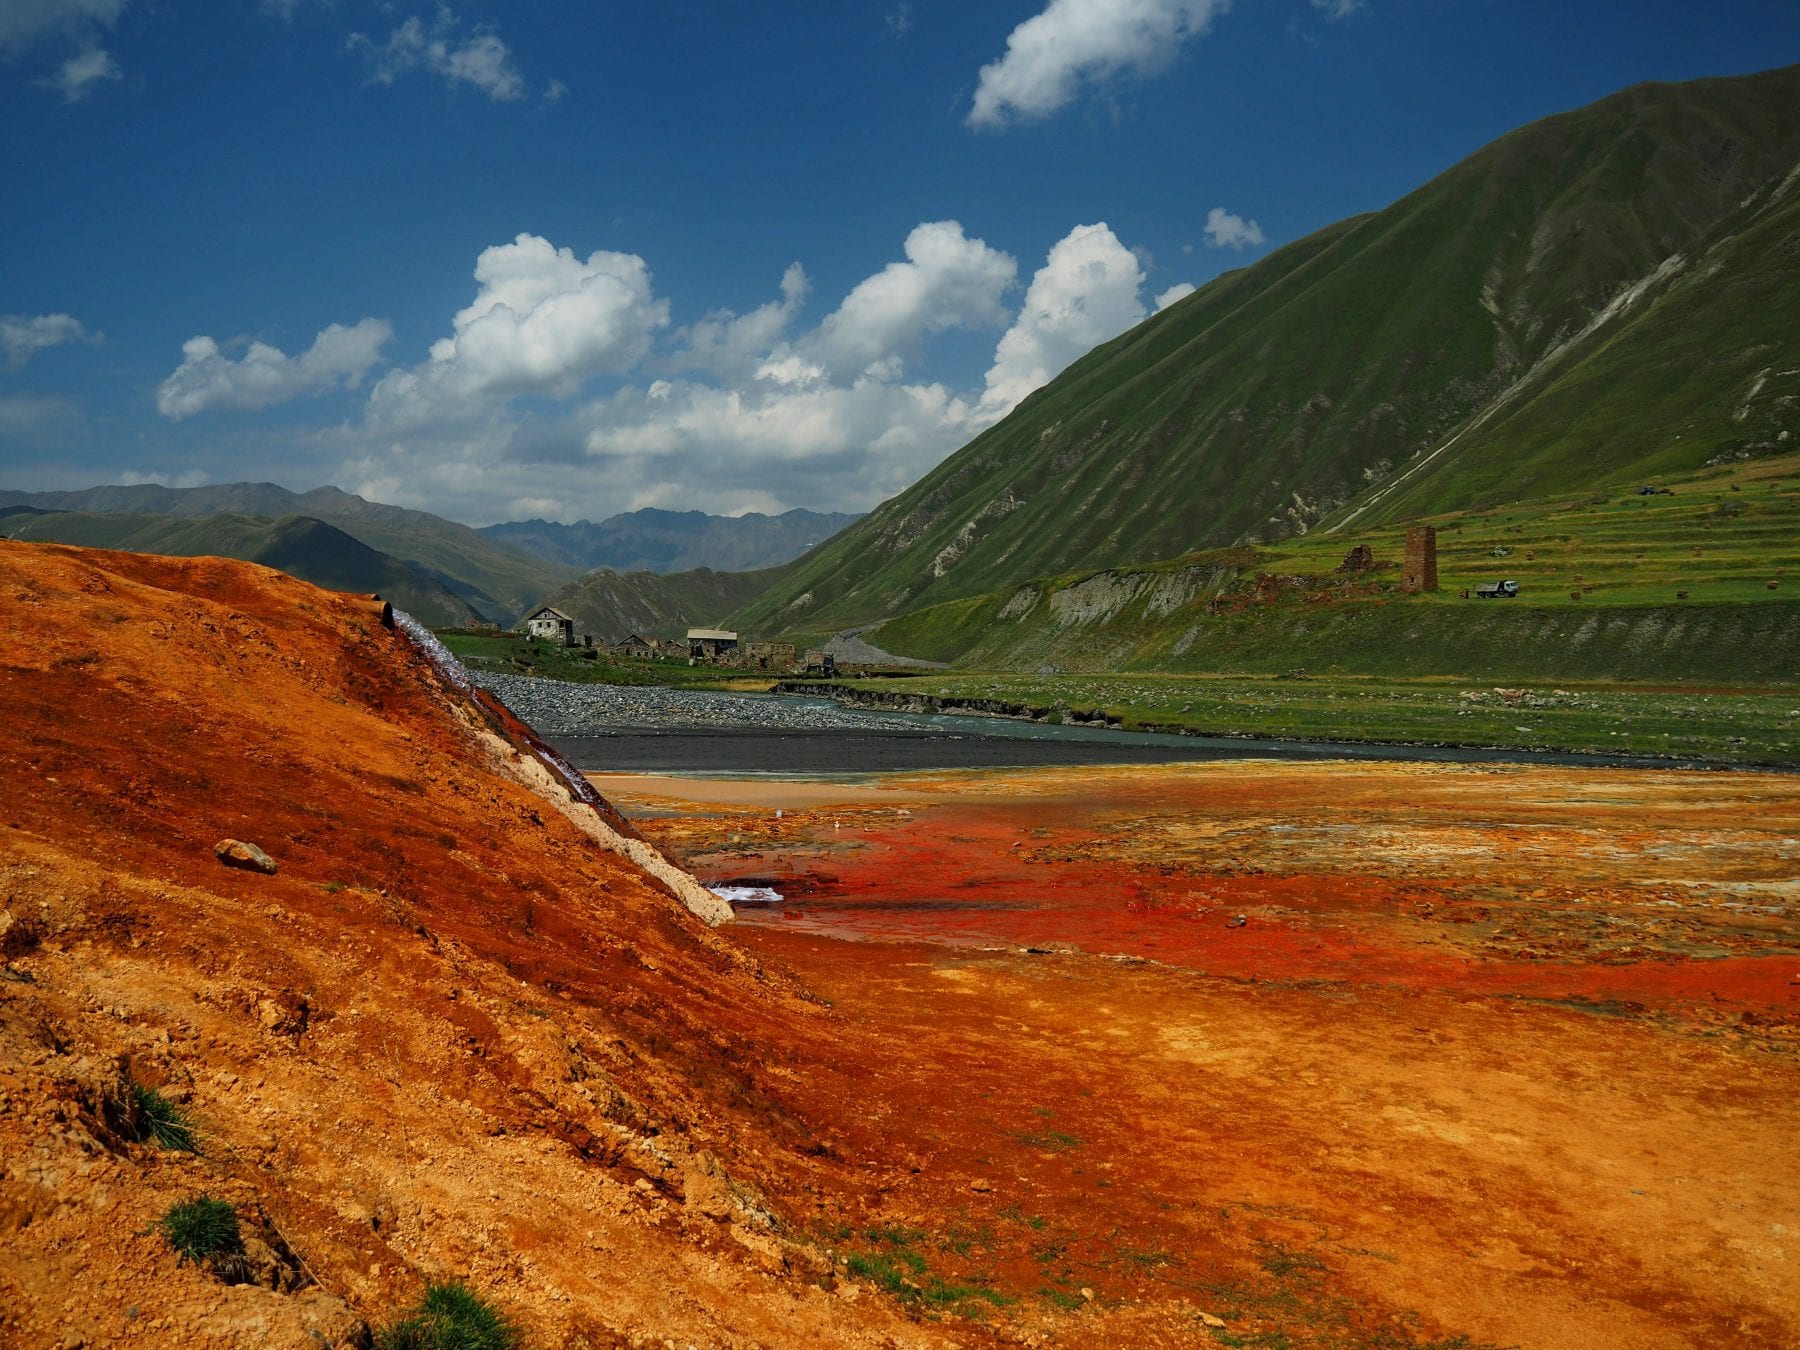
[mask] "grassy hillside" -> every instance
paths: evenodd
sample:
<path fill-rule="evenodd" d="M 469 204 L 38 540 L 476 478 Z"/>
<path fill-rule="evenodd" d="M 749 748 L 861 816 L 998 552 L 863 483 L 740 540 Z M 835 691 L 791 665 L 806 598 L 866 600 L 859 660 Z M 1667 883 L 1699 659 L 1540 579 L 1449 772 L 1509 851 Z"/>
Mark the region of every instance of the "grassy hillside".
<path fill-rule="evenodd" d="M 1383 212 L 1333 225 L 1207 287 L 1084 358 L 906 492 L 822 547 L 734 619 L 747 630 L 821 630 L 865 623 L 1062 572 L 1155 562 L 1199 550 L 1287 538 L 1378 498 L 1376 521 L 1618 482 L 1640 472 L 1694 471 L 1718 456 L 1762 452 L 1795 417 L 1784 372 L 1800 365 L 1791 175 L 1800 154 L 1800 67 L 1739 79 L 1642 86 L 1507 135 Z M 1434 457 L 1427 473 L 1408 470 L 1462 433 L 1469 452 Z"/>
<path fill-rule="evenodd" d="M 896 653 L 987 669 L 1134 670 L 1283 672 L 1292 669 L 1372 675 L 1452 674 L 1485 679 L 1596 679 L 1792 685 L 1800 672 L 1800 455 L 1784 455 L 1663 481 L 1656 496 L 1629 490 L 1548 498 L 1490 511 L 1438 515 L 1440 591 L 1408 596 L 1398 588 L 1403 529 L 1385 526 L 1193 555 L 1169 564 L 1071 573 L 919 610 L 874 628 L 869 639 Z M 1505 577 L 1521 583 L 1519 598 L 1501 601 L 1463 599 L 1462 592 Z M 1336 571 L 1354 545 L 1367 545 L 1378 565 L 1359 574 Z"/>
<path fill-rule="evenodd" d="M 1685 471 L 1701 463 L 1735 462 L 1800 449 L 1800 363 L 1795 360 L 1800 324 L 1800 172 L 1758 193 L 1713 236 L 1669 261 L 1666 273 L 1645 287 L 1626 311 L 1560 356 L 1543 361 L 1438 454 L 1428 454 L 1355 504 L 1330 526 L 1407 518 L 1453 505 L 1488 506 L 1544 493 L 1607 485 L 1627 485 L 1657 473 Z"/>
<path fill-rule="evenodd" d="M 691 626 L 719 626 L 728 614 L 768 588 L 786 571 L 780 568 L 744 573 L 722 573 L 703 568 L 664 576 L 646 571 L 623 573 L 601 568 L 545 597 L 547 602 L 575 619 L 578 631 L 593 634 L 597 640 L 617 641 L 630 634 L 667 637 L 680 636 Z"/>
<path fill-rule="evenodd" d="M 575 570 L 529 556 L 467 526 L 423 512 L 372 502 L 330 486 L 299 494 L 269 483 L 242 483 L 178 489 L 151 484 L 101 487 L 76 491 L 33 493 L 0 491 L 0 504 L 86 512 L 130 512 L 190 518 L 223 514 L 272 518 L 301 514 L 330 523 L 373 549 L 399 559 L 454 592 L 484 618 L 507 625 L 575 575 Z"/>
<path fill-rule="evenodd" d="M 0 536 L 171 556 L 219 556 L 264 564 L 316 585 L 343 591 L 381 594 L 428 624 L 461 625 L 480 617 L 441 583 L 324 522 L 298 515 L 272 520 L 231 514 L 184 517 L 128 512 L 63 512 L 0 507 Z"/>

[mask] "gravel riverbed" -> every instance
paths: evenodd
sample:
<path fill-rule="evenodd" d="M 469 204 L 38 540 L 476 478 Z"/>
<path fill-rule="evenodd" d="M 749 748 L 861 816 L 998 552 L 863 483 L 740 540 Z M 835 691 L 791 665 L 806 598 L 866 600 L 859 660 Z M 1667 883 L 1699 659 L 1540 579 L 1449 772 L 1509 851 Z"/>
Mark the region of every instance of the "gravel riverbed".
<path fill-rule="evenodd" d="M 582 737 L 643 730 L 894 731 L 930 731 L 926 718 L 848 709 L 824 699 L 674 689 L 658 686 L 618 686 L 568 682 L 489 671 L 470 670 L 472 681 L 494 693 L 518 716 L 545 737 Z"/>
<path fill-rule="evenodd" d="M 1179 736 L 1003 719 L 847 708 L 827 699 L 568 682 L 472 669 L 468 672 L 583 771 L 825 773 L 1087 764 L 1118 764 L 1247 759 L 1382 759 L 1418 761 L 1520 763 L 1657 768 L 1706 767 L 1685 761 L 1539 751 L 1348 742 L 1314 742 L 1242 737 Z"/>

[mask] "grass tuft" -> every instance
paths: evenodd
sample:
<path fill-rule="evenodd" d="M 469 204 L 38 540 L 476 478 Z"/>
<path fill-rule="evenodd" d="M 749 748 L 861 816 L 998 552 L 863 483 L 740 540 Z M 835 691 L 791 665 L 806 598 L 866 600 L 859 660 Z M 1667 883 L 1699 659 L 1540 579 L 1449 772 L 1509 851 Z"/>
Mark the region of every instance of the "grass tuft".
<path fill-rule="evenodd" d="M 130 1088 L 138 1106 L 139 1120 L 137 1142 L 154 1142 L 160 1147 L 168 1150 L 192 1153 L 199 1153 L 194 1123 L 183 1108 L 160 1091 L 134 1082 Z"/>
<path fill-rule="evenodd" d="M 376 1335 L 376 1350 L 513 1350 L 522 1343 L 522 1331 L 483 1298 L 459 1282 L 430 1284 L 414 1310 Z"/>
<path fill-rule="evenodd" d="M 158 1221 L 157 1228 L 182 1263 L 190 1261 L 215 1268 L 220 1262 L 243 1255 L 243 1244 L 236 1210 L 231 1203 L 203 1193 L 192 1199 L 175 1204 Z"/>

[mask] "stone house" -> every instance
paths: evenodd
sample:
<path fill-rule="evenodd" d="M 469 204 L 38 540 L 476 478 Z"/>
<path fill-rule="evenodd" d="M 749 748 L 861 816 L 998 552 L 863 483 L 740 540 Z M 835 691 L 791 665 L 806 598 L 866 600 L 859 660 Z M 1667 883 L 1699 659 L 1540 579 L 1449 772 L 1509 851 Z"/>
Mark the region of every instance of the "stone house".
<path fill-rule="evenodd" d="M 659 639 L 645 637 L 634 633 L 627 636 L 612 648 L 613 653 L 620 656 L 642 659 L 649 659 L 661 654 L 661 643 Z"/>
<path fill-rule="evenodd" d="M 729 630 L 706 628 L 690 628 L 687 632 L 687 646 L 690 663 L 720 664 L 736 658 L 738 654 L 738 633 Z"/>
<path fill-rule="evenodd" d="M 545 605 L 528 615 L 523 626 L 528 636 L 556 641 L 567 648 L 575 645 L 574 619 L 551 606 Z"/>
<path fill-rule="evenodd" d="M 751 641 L 743 644 L 741 657 L 738 663 L 748 668 L 764 670 L 793 671 L 797 665 L 797 647 L 791 643 Z"/>

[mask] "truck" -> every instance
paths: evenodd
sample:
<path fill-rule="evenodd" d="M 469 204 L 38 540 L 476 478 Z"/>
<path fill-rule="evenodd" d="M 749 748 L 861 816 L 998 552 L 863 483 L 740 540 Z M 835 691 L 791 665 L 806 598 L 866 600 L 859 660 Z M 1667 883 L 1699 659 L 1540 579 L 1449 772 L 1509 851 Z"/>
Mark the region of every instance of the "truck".
<path fill-rule="evenodd" d="M 1479 586 L 1475 590 L 1476 598 L 1511 598 L 1519 595 L 1520 587 L 1515 580 L 1508 579 Z"/>

